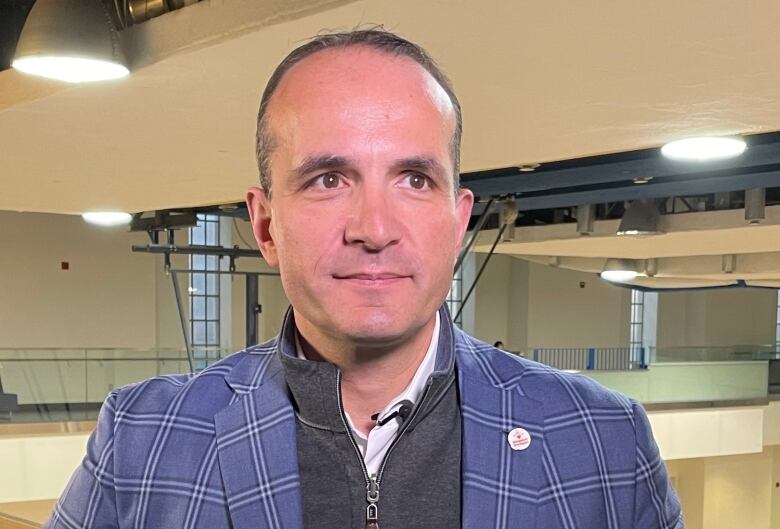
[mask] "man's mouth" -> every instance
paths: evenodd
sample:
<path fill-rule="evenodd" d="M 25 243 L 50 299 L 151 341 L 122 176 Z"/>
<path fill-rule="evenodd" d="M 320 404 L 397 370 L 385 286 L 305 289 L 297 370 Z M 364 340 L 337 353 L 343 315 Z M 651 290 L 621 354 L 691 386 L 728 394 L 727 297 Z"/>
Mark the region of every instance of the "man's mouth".
<path fill-rule="evenodd" d="M 381 281 L 405 278 L 410 276 L 402 274 L 390 272 L 371 272 L 363 273 L 357 272 L 359 273 L 353 273 L 333 276 L 337 279 L 348 279 L 370 281 Z"/>

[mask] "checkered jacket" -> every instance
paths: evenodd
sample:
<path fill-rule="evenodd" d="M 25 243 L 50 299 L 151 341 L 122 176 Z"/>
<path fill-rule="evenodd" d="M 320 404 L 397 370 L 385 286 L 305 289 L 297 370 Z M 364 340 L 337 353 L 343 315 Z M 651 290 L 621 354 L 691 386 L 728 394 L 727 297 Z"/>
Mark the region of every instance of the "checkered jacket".
<path fill-rule="evenodd" d="M 296 423 L 278 354 L 278 338 L 233 355 L 194 376 L 163 376 L 115 390 L 107 397 L 81 467 L 76 470 L 45 527 L 52 529 L 223 529 L 302 529 L 302 509 L 295 438 Z M 564 373 L 500 351 L 447 325 L 456 364 L 462 415 L 462 524 L 464 529 L 672 529 L 683 528 L 680 505 L 671 486 L 642 407 L 637 403 L 582 376 Z M 526 450 L 512 450 L 507 433 L 520 426 L 530 432 L 531 444 Z M 426 514 L 421 512 L 419 529 L 425 528 Z"/>

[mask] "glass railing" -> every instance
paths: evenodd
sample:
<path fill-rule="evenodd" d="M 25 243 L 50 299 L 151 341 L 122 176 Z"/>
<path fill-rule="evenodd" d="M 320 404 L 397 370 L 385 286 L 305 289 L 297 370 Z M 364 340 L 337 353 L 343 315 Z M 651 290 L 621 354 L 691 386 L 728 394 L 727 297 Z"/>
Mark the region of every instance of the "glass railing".
<path fill-rule="evenodd" d="M 711 403 L 730 401 L 762 401 L 771 393 L 780 393 L 780 354 L 774 345 L 666 347 L 632 350 L 625 348 L 539 348 L 528 351 L 525 356 L 558 368 L 581 373 L 646 404 Z"/>
<path fill-rule="evenodd" d="M 661 363 L 719 362 L 759 361 L 780 360 L 780 352 L 775 344 L 770 345 L 747 345 L 725 346 L 700 346 L 666 347 L 649 348 L 648 353 L 649 364 Z"/>
<path fill-rule="evenodd" d="M 130 349 L 0 349 L 0 380 L 4 393 L 17 395 L 18 408 L 9 414 L 0 414 L 0 421 L 26 422 L 94 419 L 105 396 L 114 388 L 160 375 L 186 373 L 191 372 L 185 351 L 176 349 L 135 350 Z M 198 371 L 227 355 L 228 351 L 207 348 L 194 350 L 194 370 Z"/>

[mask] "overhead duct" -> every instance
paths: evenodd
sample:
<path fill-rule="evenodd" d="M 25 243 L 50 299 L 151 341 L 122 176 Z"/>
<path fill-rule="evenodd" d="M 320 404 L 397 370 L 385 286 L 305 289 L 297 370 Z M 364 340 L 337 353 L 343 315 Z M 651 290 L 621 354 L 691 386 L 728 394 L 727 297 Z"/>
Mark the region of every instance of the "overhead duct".
<path fill-rule="evenodd" d="M 118 11 L 125 22 L 125 25 L 141 23 L 171 11 L 179 9 L 196 3 L 201 0 L 114 0 Z"/>
<path fill-rule="evenodd" d="M 745 191 L 745 219 L 751 224 L 758 224 L 765 219 L 766 193 L 765 188 L 756 188 L 754 189 L 749 189 Z"/>
<path fill-rule="evenodd" d="M 592 204 L 588 205 L 580 205 L 576 207 L 577 228 L 577 232 L 581 235 L 588 235 L 594 232 L 595 209 L 595 205 Z"/>
<path fill-rule="evenodd" d="M 655 200 L 637 200 L 632 202 L 626 210 L 617 231 L 617 235 L 624 236 L 646 236 L 661 234 L 659 227 L 660 214 Z"/>

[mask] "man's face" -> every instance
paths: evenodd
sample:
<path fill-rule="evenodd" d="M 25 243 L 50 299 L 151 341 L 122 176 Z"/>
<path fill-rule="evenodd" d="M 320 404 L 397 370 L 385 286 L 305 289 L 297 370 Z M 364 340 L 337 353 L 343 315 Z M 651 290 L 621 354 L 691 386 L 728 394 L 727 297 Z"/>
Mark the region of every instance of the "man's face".
<path fill-rule="evenodd" d="M 454 192 L 451 143 L 455 125 L 454 110 L 444 91 L 424 69 L 408 58 L 397 58 L 375 50 L 355 47 L 316 53 L 294 66 L 284 77 L 270 103 L 268 117 L 274 145 L 270 165 L 272 191 L 269 198 L 258 188 L 250 189 L 248 201 L 254 232 L 267 263 L 279 268 L 284 289 L 296 313 L 296 320 L 336 339 L 357 344 L 381 346 L 402 341 L 429 323 L 449 290 L 454 263 L 471 211 L 474 196 L 468 191 Z"/>

